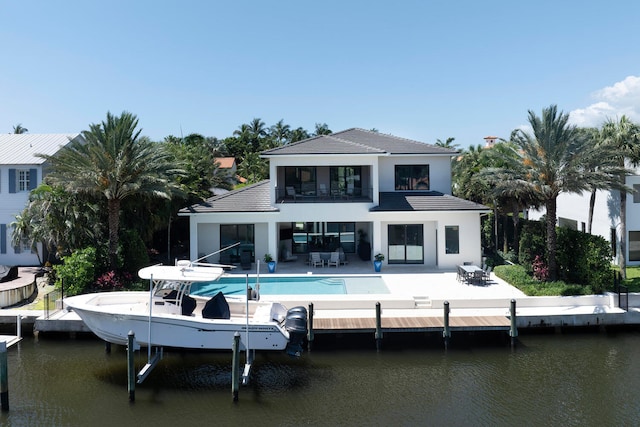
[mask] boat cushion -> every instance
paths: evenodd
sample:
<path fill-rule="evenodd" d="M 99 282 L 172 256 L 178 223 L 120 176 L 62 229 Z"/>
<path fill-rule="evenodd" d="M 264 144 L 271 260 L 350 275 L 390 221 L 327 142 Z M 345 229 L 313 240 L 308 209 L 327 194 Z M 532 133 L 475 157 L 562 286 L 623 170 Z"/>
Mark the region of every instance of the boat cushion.
<path fill-rule="evenodd" d="M 192 314 L 195 309 L 197 304 L 195 299 L 186 294 L 182 296 L 181 307 L 181 311 L 182 315 L 189 316 Z M 177 290 L 172 290 L 171 292 L 163 297 L 163 299 L 170 300 L 175 300 L 177 296 Z"/>
<path fill-rule="evenodd" d="M 218 292 L 217 294 L 208 301 L 202 311 L 202 317 L 210 319 L 230 319 L 230 311 L 229 306 L 222 292 Z"/>

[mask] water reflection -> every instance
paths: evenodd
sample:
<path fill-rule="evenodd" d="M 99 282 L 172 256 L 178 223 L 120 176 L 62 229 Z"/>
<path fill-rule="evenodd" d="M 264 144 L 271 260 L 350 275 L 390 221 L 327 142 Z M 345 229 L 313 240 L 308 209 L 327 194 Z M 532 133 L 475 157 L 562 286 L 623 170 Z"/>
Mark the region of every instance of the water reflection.
<path fill-rule="evenodd" d="M 441 342 L 431 347 L 428 337 L 409 350 L 386 338 L 383 351 L 377 354 L 374 343 L 363 349 L 357 346 L 358 337 L 345 338 L 354 345 L 331 350 L 326 344 L 296 360 L 279 353 L 258 353 L 250 385 L 240 389 L 240 401 L 234 405 L 231 394 L 231 353 L 165 351 L 165 357 L 144 383 L 137 386 L 135 403 L 129 404 L 126 388 L 126 354 L 123 348 L 114 345 L 112 355 L 105 354 L 103 344 L 95 340 L 26 339 L 17 347 L 9 350 L 10 411 L 0 415 L 0 425 L 35 425 L 183 425 L 190 423 L 227 425 L 241 423 L 267 425 L 609 425 L 613 424 L 634 425 L 640 420 L 640 410 L 632 397 L 640 385 L 640 372 L 634 356 L 640 351 L 639 333 L 630 330 L 613 336 L 605 334 L 521 335 L 521 345 L 513 352 L 504 342 L 473 346 L 460 342 L 444 352 Z M 138 369 L 147 361 L 144 350 L 136 359 Z"/>

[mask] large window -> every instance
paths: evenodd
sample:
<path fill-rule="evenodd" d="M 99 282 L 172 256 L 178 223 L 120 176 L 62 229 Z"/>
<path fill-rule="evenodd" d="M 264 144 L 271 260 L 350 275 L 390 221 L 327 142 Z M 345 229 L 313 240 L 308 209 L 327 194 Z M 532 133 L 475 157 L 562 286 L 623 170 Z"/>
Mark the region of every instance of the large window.
<path fill-rule="evenodd" d="M 221 253 L 221 259 L 226 260 L 223 262 L 240 262 L 240 254 L 243 252 L 250 252 L 252 262 L 255 258 L 254 247 L 255 241 L 254 228 L 254 224 L 240 224 L 236 225 L 232 224 L 220 224 L 220 240 L 221 248 L 226 247 L 239 242 L 241 244 Z"/>
<path fill-rule="evenodd" d="M 346 223 L 336 222 L 297 222 L 293 224 L 293 253 L 301 254 L 315 251 L 328 252 L 334 251 L 340 248 L 346 253 L 355 253 L 355 223 L 350 222 Z"/>
<path fill-rule="evenodd" d="M 294 188 L 297 194 L 312 196 L 316 195 L 316 167 L 285 167 L 285 186 Z"/>
<path fill-rule="evenodd" d="M 629 231 L 629 261 L 640 261 L 640 231 Z"/>
<path fill-rule="evenodd" d="M 332 194 L 345 194 L 353 196 L 358 196 L 362 195 L 362 187 L 361 166 L 339 166 L 330 168 L 330 189 Z"/>
<path fill-rule="evenodd" d="M 459 254 L 459 226 L 445 226 L 445 254 Z"/>
<path fill-rule="evenodd" d="M 423 232 L 423 224 L 395 224 L 388 226 L 388 251 L 390 264 L 410 264 L 423 263 L 423 253 L 424 249 Z"/>
<path fill-rule="evenodd" d="M 640 203 L 640 184 L 634 184 L 633 187 L 633 203 Z"/>
<path fill-rule="evenodd" d="M 395 190 L 430 190 L 429 171 L 429 165 L 395 165 Z"/>

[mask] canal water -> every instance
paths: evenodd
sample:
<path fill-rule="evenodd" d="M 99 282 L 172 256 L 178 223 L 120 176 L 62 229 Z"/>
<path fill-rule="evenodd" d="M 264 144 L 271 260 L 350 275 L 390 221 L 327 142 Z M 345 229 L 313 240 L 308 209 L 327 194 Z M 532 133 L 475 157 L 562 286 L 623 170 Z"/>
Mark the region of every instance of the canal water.
<path fill-rule="evenodd" d="M 104 343 L 92 338 L 29 337 L 8 350 L 9 411 L 0 414 L 0 426 L 127 426 L 242 425 L 281 426 L 303 425 L 320 426 L 458 426 L 475 425 L 498 426 L 569 426 L 640 425 L 640 405 L 636 396 L 640 388 L 640 332 L 622 331 L 614 333 L 595 332 L 521 335 L 519 345 L 513 351 L 503 338 L 482 335 L 453 337 L 452 346 L 445 352 L 440 339 L 419 334 L 407 336 L 401 341 L 387 334 L 381 352 L 376 352 L 372 337 L 345 336 L 336 340 L 318 340 L 313 351 L 296 360 L 277 353 L 258 353 L 250 385 L 240 389 L 239 402 L 233 403 L 231 391 L 231 353 L 165 351 L 163 360 L 143 384 L 137 386 L 134 404 L 128 401 L 126 351 L 117 345 L 106 355 Z M 147 360 L 144 348 L 136 361 L 139 370 Z M 409 349 L 406 337 L 415 342 Z"/>

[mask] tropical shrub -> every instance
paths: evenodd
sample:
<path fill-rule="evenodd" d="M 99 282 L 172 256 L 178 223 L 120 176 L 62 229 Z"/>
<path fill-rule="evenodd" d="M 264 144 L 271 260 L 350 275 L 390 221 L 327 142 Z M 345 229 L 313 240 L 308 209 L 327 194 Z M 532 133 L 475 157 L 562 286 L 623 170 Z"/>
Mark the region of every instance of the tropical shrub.
<path fill-rule="evenodd" d="M 92 287 L 95 276 L 96 250 L 93 246 L 75 251 L 70 255 L 62 258 L 62 264 L 53 266 L 56 278 L 55 285 L 58 290 L 64 287 L 63 291 L 66 296 L 73 296 L 84 292 Z"/>
<path fill-rule="evenodd" d="M 501 265 L 495 267 L 494 272 L 496 276 L 502 279 L 523 292 L 528 296 L 559 296 L 586 295 L 593 294 L 594 290 L 589 286 L 585 286 L 572 284 L 568 284 L 563 281 L 556 281 L 542 282 L 535 279 L 520 265 Z"/>

